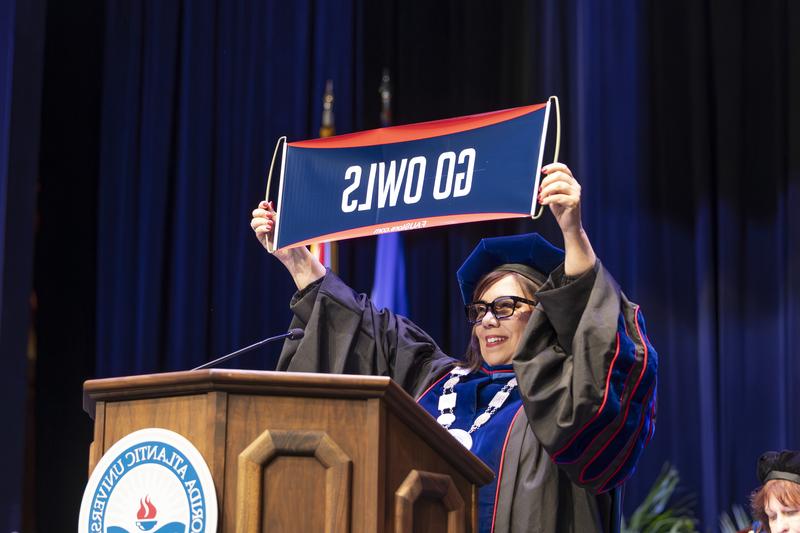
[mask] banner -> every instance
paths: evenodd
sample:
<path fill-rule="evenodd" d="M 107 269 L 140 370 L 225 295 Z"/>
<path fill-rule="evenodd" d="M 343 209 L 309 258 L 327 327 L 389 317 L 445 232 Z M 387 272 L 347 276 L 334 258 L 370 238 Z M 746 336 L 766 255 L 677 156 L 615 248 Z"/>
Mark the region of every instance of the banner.
<path fill-rule="evenodd" d="M 274 248 L 289 248 L 307 244 L 474 221 L 530 216 L 534 213 L 550 107 L 548 103 L 471 116 L 393 127 L 306 141 L 283 143 Z"/>

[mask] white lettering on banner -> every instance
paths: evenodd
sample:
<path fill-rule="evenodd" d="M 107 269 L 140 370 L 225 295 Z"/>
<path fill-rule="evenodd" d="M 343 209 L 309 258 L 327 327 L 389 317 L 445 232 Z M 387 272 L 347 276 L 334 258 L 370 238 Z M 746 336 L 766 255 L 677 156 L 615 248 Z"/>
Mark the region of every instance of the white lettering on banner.
<path fill-rule="evenodd" d="M 352 165 L 345 170 L 344 181 L 353 181 L 343 191 L 341 199 L 341 210 L 345 213 L 370 210 L 373 206 L 373 195 L 377 194 L 376 208 L 395 207 L 397 204 L 403 189 L 403 203 L 407 205 L 415 204 L 421 200 L 424 190 L 427 164 L 427 160 L 423 155 L 410 158 L 402 158 L 399 163 L 395 160 L 370 164 L 369 175 L 363 197 L 359 199 L 354 198 L 362 189 L 362 166 Z M 442 200 L 452 197 L 463 197 L 470 194 L 472 185 L 476 153 L 475 148 L 467 148 L 460 151 L 457 157 L 454 151 L 444 152 L 438 157 L 432 195 L 435 200 Z M 376 174 L 378 183 L 375 191 Z"/>
<path fill-rule="evenodd" d="M 361 174 L 361 166 L 355 165 L 348 168 L 345 173 L 345 180 L 354 179 L 353 183 L 345 189 L 342 195 L 342 200 L 341 207 L 342 211 L 346 213 L 355 211 L 358 203 L 356 200 L 350 201 L 348 199 L 350 194 L 358 188 L 360 184 Z"/>
<path fill-rule="evenodd" d="M 411 159 L 409 166 L 408 177 L 405 188 L 404 201 L 407 204 L 413 204 L 418 202 L 421 198 L 424 181 L 424 177 L 426 166 L 426 159 L 422 156 L 418 156 Z M 416 190 L 412 196 L 411 191 L 414 178 L 414 173 L 413 169 L 416 167 L 420 168 L 417 174 L 417 183 Z"/>
<path fill-rule="evenodd" d="M 455 169 L 456 153 L 451 151 L 442 153 L 438 159 L 434 186 L 433 195 L 434 199 L 439 200 L 445 199 L 450 196 L 452 189 L 452 183 Z M 442 171 L 445 161 L 447 162 L 447 174 L 444 191 L 441 188 Z"/>
<path fill-rule="evenodd" d="M 371 209 L 372 204 L 372 200 L 374 185 L 376 170 L 376 164 L 373 162 L 370 166 L 370 171 L 366 195 L 365 202 L 358 206 L 358 210 L 362 211 Z"/>
<path fill-rule="evenodd" d="M 418 220 L 420 221 L 407 222 L 400 225 L 389 226 L 387 227 L 377 228 L 373 231 L 373 235 L 379 235 L 381 234 L 408 230 L 425 228 L 427 224 L 427 220 Z"/>
<path fill-rule="evenodd" d="M 463 165 L 465 157 L 469 159 L 466 173 L 462 172 L 457 173 L 456 176 L 455 190 L 453 194 L 454 197 L 462 197 L 468 195 L 471 190 L 472 180 L 474 168 L 474 164 L 476 153 L 474 148 L 468 148 L 459 153 L 458 163 Z"/>
<path fill-rule="evenodd" d="M 404 175 L 406 170 L 407 160 L 405 158 L 401 160 L 398 176 L 395 175 L 396 161 L 390 160 L 388 174 L 386 171 L 386 163 L 382 162 L 379 163 L 379 189 L 378 208 L 385 208 L 387 196 L 389 196 L 389 203 L 390 207 L 396 206 Z"/>

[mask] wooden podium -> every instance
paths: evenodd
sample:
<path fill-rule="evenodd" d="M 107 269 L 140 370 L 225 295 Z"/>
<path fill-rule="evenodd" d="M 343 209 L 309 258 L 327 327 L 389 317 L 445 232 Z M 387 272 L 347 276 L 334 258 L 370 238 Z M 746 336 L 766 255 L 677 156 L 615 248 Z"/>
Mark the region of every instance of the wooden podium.
<path fill-rule="evenodd" d="M 493 479 L 492 471 L 448 434 L 396 384 L 386 377 L 332 375 L 212 369 L 86 381 L 84 388 L 84 409 L 95 419 L 94 440 L 90 449 L 90 473 L 107 449 L 130 432 L 149 427 L 167 428 L 186 437 L 203 455 L 215 483 L 219 512 L 219 531 L 224 533 L 285 532 L 477 532 L 477 488 Z"/>

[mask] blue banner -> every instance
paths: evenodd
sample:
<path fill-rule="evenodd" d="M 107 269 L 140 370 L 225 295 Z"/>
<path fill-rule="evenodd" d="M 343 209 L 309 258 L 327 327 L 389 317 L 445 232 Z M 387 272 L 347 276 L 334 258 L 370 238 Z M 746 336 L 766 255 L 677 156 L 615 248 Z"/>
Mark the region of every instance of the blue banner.
<path fill-rule="evenodd" d="M 549 104 L 540 104 L 478 115 L 374 130 L 345 135 L 284 144 L 278 201 L 275 248 L 287 248 L 319 242 L 481 220 L 531 216 L 534 211 L 549 112 Z"/>

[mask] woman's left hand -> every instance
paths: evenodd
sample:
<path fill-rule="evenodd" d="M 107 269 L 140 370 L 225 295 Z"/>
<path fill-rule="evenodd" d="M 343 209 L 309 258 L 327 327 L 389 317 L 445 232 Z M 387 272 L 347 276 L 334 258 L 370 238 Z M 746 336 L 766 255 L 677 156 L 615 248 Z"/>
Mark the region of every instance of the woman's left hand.
<path fill-rule="evenodd" d="M 541 183 L 539 197 L 540 204 L 549 206 L 563 234 L 565 251 L 564 272 L 567 276 L 573 277 L 581 275 L 593 267 L 596 261 L 596 257 L 587 235 L 582 226 L 581 213 L 581 186 L 573 176 L 571 170 L 562 163 L 554 163 L 543 167 L 542 172 L 546 176 Z"/>
<path fill-rule="evenodd" d="M 565 235 L 579 233 L 582 228 L 580 203 L 581 197 L 581 187 L 568 167 L 562 163 L 554 163 L 543 167 L 542 171 L 546 176 L 540 184 L 539 199 L 540 204 L 549 206 L 560 228 Z"/>

